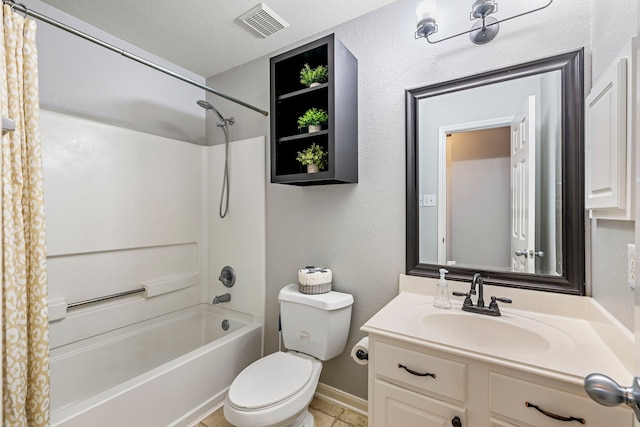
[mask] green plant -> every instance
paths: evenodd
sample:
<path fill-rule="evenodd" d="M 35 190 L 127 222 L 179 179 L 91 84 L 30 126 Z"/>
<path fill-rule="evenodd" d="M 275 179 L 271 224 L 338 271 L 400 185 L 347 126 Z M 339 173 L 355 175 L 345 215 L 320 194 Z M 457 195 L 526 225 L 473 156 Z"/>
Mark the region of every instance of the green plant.
<path fill-rule="evenodd" d="M 303 68 L 300 72 L 300 81 L 304 86 L 309 86 L 313 83 L 322 83 L 328 81 L 328 71 L 326 66 L 320 65 L 313 69 L 306 63 Z"/>
<path fill-rule="evenodd" d="M 297 156 L 296 160 L 300 162 L 303 165 L 316 164 L 320 170 L 325 168 L 327 164 L 327 153 L 323 151 L 322 147 L 314 143 L 309 147 L 302 151 L 297 152 Z"/>
<path fill-rule="evenodd" d="M 327 112 L 321 109 L 315 108 L 311 108 L 304 113 L 304 115 L 298 118 L 298 128 L 302 129 L 309 126 L 315 126 L 319 125 L 328 121 L 328 116 Z"/>

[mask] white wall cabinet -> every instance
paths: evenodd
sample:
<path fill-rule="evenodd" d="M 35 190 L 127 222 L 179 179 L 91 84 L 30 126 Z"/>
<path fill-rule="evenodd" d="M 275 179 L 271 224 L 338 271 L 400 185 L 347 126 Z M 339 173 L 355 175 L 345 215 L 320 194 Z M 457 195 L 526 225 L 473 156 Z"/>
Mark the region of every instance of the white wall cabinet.
<path fill-rule="evenodd" d="M 634 196 L 633 192 L 634 160 L 635 109 L 634 98 L 636 80 L 634 71 L 636 60 L 636 38 L 633 38 L 625 47 L 592 88 L 586 99 L 585 136 L 585 208 L 589 210 L 591 218 L 629 220 L 634 219 Z"/>
<path fill-rule="evenodd" d="M 571 383 L 534 374 L 524 366 L 520 371 L 513 363 L 508 367 L 490 361 L 486 357 L 479 359 L 425 347 L 413 342 L 402 341 L 369 333 L 369 427 L 454 427 L 458 426 L 525 427 L 552 427 L 575 425 L 632 427 L 633 423 L 633 413 L 624 407 L 609 408 L 599 405 L 588 397 L 580 384 Z"/>

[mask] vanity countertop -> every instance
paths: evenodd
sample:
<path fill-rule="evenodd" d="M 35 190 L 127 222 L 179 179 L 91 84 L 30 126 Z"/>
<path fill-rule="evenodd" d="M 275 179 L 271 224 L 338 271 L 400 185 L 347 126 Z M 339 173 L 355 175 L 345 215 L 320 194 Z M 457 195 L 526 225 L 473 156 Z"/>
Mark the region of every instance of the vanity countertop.
<path fill-rule="evenodd" d="M 490 363 L 522 370 L 546 377 L 580 385 L 588 374 L 596 372 L 602 373 L 625 385 L 632 379 L 633 353 L 633 335 L 590 298 L 489 286 L 485 285 L 484 293 L 487 303 L 492 295 L 511 298 L 514 304 L 500 304 L 502 317 L 494 317 L 461 311 L 463 298 L 451 297 L 453 307 L 448 310 L 433 308 L 434 279 L 400 276 L 400 293 L 361 327 L 363 331 Z M 450 282 L 451 290 L 468 291 L 469 283 Z M 549 344 L 539 348 L 531 347 L 540 336 Z M 522 344 L 509 342 L 508 334 L 514 334 L 515 341 L 522 339 Z M 451 327 L 457 324 L 472 325 L 470 329 Z M 524 339 L 530 332 L 533 340 Z"/>

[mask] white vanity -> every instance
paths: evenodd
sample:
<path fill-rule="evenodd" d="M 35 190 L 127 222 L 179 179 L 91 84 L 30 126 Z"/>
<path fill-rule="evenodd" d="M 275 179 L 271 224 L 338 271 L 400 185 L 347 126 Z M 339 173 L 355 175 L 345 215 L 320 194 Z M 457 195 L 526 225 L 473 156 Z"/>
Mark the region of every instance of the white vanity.
<path fill-rule="evenodd" d="M 400 275 L 400 294 L 361 327 L 369 336 L 369 427 L 443 427 L 447 426 L 536 427 L 581 425 L 633 427 L 633 412 L 627 407 L 607 407 L 599 405 L 587 396 L 583 388 L 584 376 L 594 372 L 604 372 L 620 383 L 628 383 L 633 376 L 633 335 L 590 298 L 521 290 L 484 285 L 484 294 L 487 301 L 493 296 L 512 298 L 513 304 L 499 304 L 503 316 L 495 317 L 461 311 L 462 299 L 453 297 L 453 308 L 448 310 L 434 308 L 432 302 L 436 287 L 436 280 Z M 450 282 L 451 290 L 469 291 L 469 283 Z"/>

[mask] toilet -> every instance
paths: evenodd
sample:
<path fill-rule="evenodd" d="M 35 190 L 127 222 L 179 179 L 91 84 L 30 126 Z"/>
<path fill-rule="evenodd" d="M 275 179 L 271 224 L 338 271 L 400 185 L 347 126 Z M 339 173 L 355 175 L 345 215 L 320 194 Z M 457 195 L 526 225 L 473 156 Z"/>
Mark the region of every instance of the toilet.
<path fill-rule="evenodd" d="M 351 319 L 351 307 L 354 301 L 352 295 L 333 291 L 321 294 L 304 294 L 298 291 L 298 284 L 294 284 L 283 287 L 279 294 L 281 326 L 283 341 L 287 352 L 279 351 L 259 359 L 244 369 L 234 380 L 228 392 L 224 405 L 224 415 L 231 424 L 238 427 L 310 427 L 314 425 L 313 416 L 309 413 L 308 408 L 317 387 L 322 367 L 322 361 L 330 360 L 344 351 L 349 331 Z"/>

